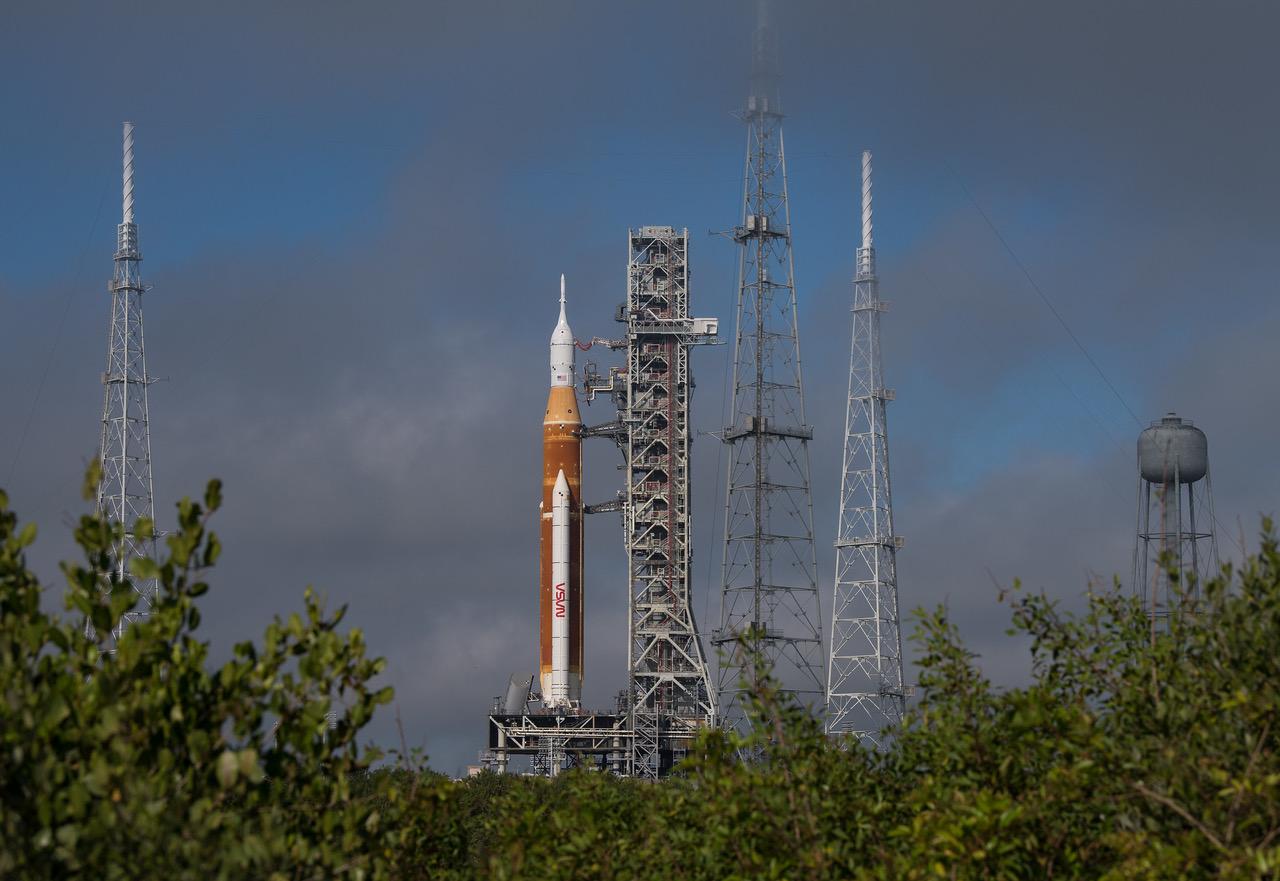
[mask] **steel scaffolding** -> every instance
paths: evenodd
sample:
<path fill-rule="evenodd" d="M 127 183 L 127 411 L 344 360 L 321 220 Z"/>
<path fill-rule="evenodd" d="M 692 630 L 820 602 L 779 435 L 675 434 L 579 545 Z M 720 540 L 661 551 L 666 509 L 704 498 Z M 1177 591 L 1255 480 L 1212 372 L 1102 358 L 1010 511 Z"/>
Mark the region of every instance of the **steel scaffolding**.
<path fill-rule="evenodd" d="M 715 341 L 718 321 L 689 317 L 688 233 L 659 225 L 629 231 L 627 298 L 619 317 L 626 325 L 626 338 L 609 344 L 626 350 L 626 368 L 612 370 L 606 382 L 591 363 L 587 368 L 586 391 L 589 400 L 601 392 L 611 392 L 619 408 L 618 422 L 587 430 L 586 435 L 611 436 L 624 452 L 627 484 L 621 503 L 589 507 L 590 512 L 621 509 L 628 570 L 629 600 L 627 713 L 633 736 L 629 741 L 628 774 L 642 778 L 658 778 L 671 770 L 700 728 L 716 724 L 715 699 L 691 601 L 690 404 L 692 385 L 688 359 L 690 346 Z"/>

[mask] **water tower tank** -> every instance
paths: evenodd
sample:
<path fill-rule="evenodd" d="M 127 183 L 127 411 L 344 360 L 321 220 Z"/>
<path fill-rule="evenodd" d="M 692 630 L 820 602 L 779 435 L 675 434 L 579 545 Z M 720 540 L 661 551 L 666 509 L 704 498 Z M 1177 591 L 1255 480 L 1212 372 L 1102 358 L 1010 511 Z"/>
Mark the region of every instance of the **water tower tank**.
<path fill-rule="evenodd" d="M 1195 483 L 1205 476 L 1208 468 L 1207 439 L 1205 433 L 1189 422 L 1169 413 L 1162 419 L 1153 423 L 1139 435 L 1138 452 L 1140 472 L 1143 479 L 1151 483 L 1162 484 L 1173 483 L 1176 477 L 1181 484 Z"/>

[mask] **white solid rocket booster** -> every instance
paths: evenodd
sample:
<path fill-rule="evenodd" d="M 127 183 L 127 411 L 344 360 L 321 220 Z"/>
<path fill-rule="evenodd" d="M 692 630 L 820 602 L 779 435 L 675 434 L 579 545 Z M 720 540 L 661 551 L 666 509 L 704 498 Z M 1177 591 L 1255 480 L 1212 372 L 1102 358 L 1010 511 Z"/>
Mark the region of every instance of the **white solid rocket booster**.
<path fill-rule="evenodd" d="M 570 648 L 570 604 L 568 591 L 570 576 L 570 500 L 569 487 L 563 470 L 559 470 L 552 495 L 552 546 L 551 553 L 552 587 L 552 666 L 550 706 L 570 706 L 569 668 Z"/>

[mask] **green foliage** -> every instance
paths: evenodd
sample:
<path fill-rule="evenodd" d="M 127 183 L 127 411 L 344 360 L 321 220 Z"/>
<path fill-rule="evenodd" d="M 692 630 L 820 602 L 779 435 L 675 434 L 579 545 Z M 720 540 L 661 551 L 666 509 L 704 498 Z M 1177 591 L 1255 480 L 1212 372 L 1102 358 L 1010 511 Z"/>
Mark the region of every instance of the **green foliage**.
<path fill-rule="evenodd" d="M 1069 616 L 1042 595 L 1012 597 L 1014 632 L 1032 641 L 1033 682 L 1023 689 L 994 688 L 942 612 L 919 615 L 920 698 L 884 752 L 871 752 L 852 742 L 832 743 L 806 712 L 785 702 L 776 684 L 764 675 L 753 699 L 758 733 L 747 740 L 709 731 L 675 779 L 648 788 L 581 771 L 553 780 L 522 780 L 490 795 L 484 853 L 474 853 L 481 876 L 500 879 L 757 879 L 1002 879 L 1273 878 L 1280 863 L 1280 757 L 1277 746 L 1280 621 L 1280 550 L 1267 522 L 1260 552 L 1243 567 L 1203 586 L 1202 599 L 1154 633 L 1138 602 L 1113 591 L 1090 594 L 1086 614 Z M 740 762 L 743 752 L 761 757 L 753 763 Z"/>
<path fill-rule="evenodd" d="M 221 548 L 208 523 L 221 498 L 215 481 L 200 504 L 184 500 L 163 561 L 137 563 L 137 576 L 158 579 L 162 590 L 150 617 L 130 628 L 113 653 L 83 632 L 85 619 L 102 634 L 135 602 L 131 588 L 110 573 L 116 526 L 85 516 L 75 528 L 84 561 L 66 565 L 68 617 L 47 614 L 23 556 L 36 531 L 18 522 L 0 493 L 0 878 L 250 878 L 721 879 L 1272 878 L 1280 874 L 1280 718 L 1280 548 L 1268 522 L 1258 554 L 1202 588 L 1199 599 L 1154 632 L 1137 603 L 1115 591 L 1090 593 L 1087 612 L 1068 616 L 1044 596 L 1012 596 L 1013 632 L 1031 641 L 1033 677 L 1025 688 L 994 688 L 943 612 L 919 615 L 920 698 L 882 753 L 827 738 L 816 721 L 758 668 L 752 737 L 707 731 L 676 777 L 655 786 L 577 770 L 549 780 L 487 774 L 457 783 L 430 772 L 412 755 L 379 764 L 378 752 L 357 747 L 356 736 L 392 694 L 373 685 L 383 662 L 368 657 L 359 631 L 341 631 L 343 609 L 330 614 L 309 590 L 300 613 L 271 622 L 260 640 L 237 644 L 231 659 L 215 669 L 198 637 L 198 602 Z"/>
<path fill-rule="evenodd" d="M 86 618 L 103 635 L 137 599 L 130 585 L 110 572 L 111 551 L 120 529 L 94 516 L 81 517 L 75 531 L 85 561 L 66 564 L 68 618 L 48 614 L 41 609 L 41 587 L 25 565 L 24 552 L 35 534 L 0 503 L 0 878 L 400 878 L 405 867 L 436 873 L 464 863 L 465 837 L 442 816 L 450 791 L 441 781 L 415 775 L 411 787 L 366 773 L 373 755 L 359 752 L 354 736 L 392 692 L 370 686 L 384 662 L 368 658 L 360 631 L 340 632 L 343 610 L 328 614 L 312 591 L 305 593 L 303 612 L 271 622 L 260 641 L 236 644 L 232 659 L 214 670 L 207 661 L 208 645 L 194 637 L 200 620 L 196 600 L 210 588 L 204 574 L 217 561 L 221 543 L 206 526 L 222 495 L 218 482 L 210 482 L 202 504 L 184 500 L 163 561 L 133 561 L 137 576 L 158 578 L 162 588 L 149 616 L 128 628 L 113 653 L 83 632 Z M 325 713 L 338 712 L 337 726 L 329 731 Z"/>

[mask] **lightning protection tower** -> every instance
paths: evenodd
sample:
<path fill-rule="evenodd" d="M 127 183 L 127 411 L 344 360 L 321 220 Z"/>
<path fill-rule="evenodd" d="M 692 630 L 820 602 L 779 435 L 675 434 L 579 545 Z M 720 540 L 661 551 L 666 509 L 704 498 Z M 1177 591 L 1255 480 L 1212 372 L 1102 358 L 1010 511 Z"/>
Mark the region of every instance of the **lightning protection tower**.
<path fill-rule="evenodd" d="M 1194 600 L 1202 582 L 1212 576 L 1220 565 L 1213 525 L 1215 521 L 1206 434 L 1192 423 L 1171 412 L 1141 432 L 1138 442 L 1138 518 L 1134 562 L 1133 590 L 1140 596 L 1154 628 L 1168 616 L 1175 599 Z"/>
<path fill-rule="evenodd" d="M 873 242 L 871 152 L 863 151 L 861 167 L 861 245 L 857 251 L 852 310 L 852 334 L 837 538 L 830 651 L 827 672 L 827 731 L 834 734 L 851 733 L 874 745 L 881 730 L 900 721 L 905 706 L 896 574 L 896 553 L 902 543 L 894 531 L 885 404 L 895 396 L 884 387 L 880 341 L 880 316 L 887 304 L 879 298 Z"/>
<path fill-rule="evenodd" d="M 824 692 L 820 602 L 813 531 L 808 444 L 813 432 L 805 420 L 784 145 L 779 97 L 776 35 L 765 2 L 759 2 L 753 48 L 751 88 L 743 118 L 747 131 L 742 220 L 732 233 L 740 252 L 731 417 L 721 439 L 730 446 L 726 492 L 720 623 L 714 640 L 722 655 L 718 673 L 719 710 L 726 727 L 744 728 L 744 692 L 754 684 L 755 667 L 743 645 L 772 668 L 781 685 L 805 703 L 820 703 Z"/>
<path fill-rule="evenodd" d="M 141 281 L 137 226 L 134 220 L 134 125 L 125 121 L 123 128 L 123 217 L 118 227 L 114 275 L 110 284 L 111 312 L 106 369 L 102 377 L 104 392 L 100 447 L 101 477 L 97 497 L 97 512 L 123 528 L 122 537 L 113 554 L 113 578 L 129 584 L 138 595 L 138 604 L 115 624 L 108 640 L 112 648 L 130 623 L 148 615 L 158 586 L 154 580 L 138 578 L 131 573 L 130 564 L 135 557 L 155 557 L 155 539 L 138 535 L 138 521 L 144 518 L 154 523 L 154 508 L 148 398 L 149 377 L 145 361 L 142 298 L 147 288 Z M 89 623 L 85 630 L 92 639 L 95 635 Z"/>

